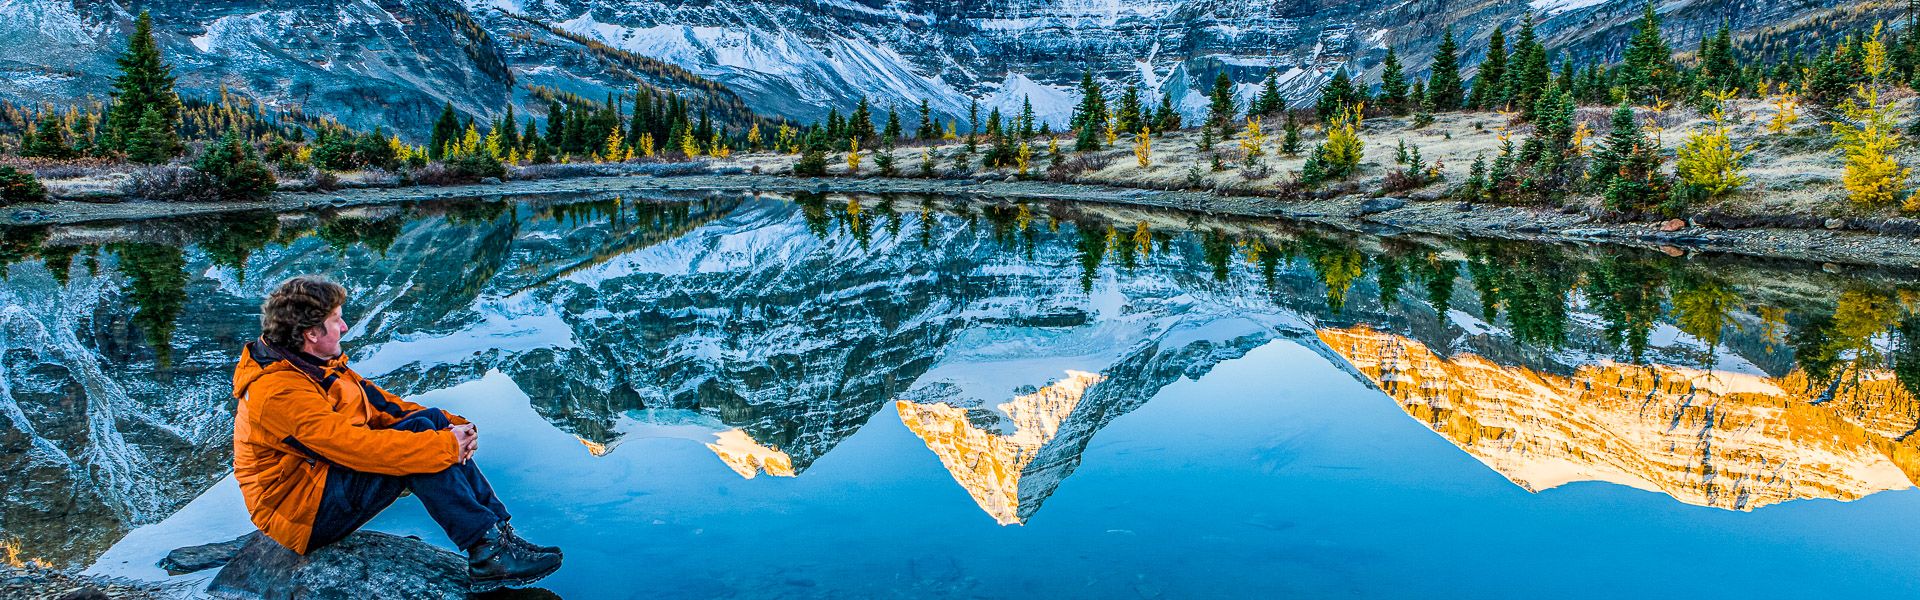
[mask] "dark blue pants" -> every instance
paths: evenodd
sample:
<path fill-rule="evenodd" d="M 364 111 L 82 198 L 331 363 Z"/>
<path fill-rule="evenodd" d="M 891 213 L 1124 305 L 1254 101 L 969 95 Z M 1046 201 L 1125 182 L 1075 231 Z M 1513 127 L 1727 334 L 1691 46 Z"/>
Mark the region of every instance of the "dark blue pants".
<path fill-rule="evenodd" d="M 464 550 L 479 542 L 490 528 L 509 519 L 509 514 L 473 461 L 469 460 L 436 473 L 396 476 L 356 472 L 337 465 L 329 465 L 327 479 L 309 543 L 310 551 L 338 541 L 368 522 L 398 499 L 402 492 L 410 489 L 453 543 Z M 411 431 L 432 431 L 450 427 L 450 422 L 440 409 L 425 409 L 409 416 L 394 425 L 391 429 Z"/>

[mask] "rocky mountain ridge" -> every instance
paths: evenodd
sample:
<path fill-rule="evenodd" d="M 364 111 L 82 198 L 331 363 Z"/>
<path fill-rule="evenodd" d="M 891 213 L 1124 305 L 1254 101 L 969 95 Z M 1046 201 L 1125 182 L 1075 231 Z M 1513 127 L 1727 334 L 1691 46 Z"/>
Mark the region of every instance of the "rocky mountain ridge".
<path fill-rule="evenodd" d="M 946 122 L 965 118 L 969 99 L 1011 115 L 1030 99 L 1039 118 L 1061 130 L 1069 117 L 1080 75 L 1091 70 L 1113 90 L 1135 83 L 1155 97 L 1168 93 L 1190 118 L 1205 113 L 1204 91 L 1218 72 L 1230 74 L 1245 105 L 1269 71 L 1277 75 L 1284 93 L 1296 102 L 1309 98 L 1341 67 L 1376 77 L 1387 46 L 1396 47 L 1413 74 L 1424 71 L 1445 27 L 1457 30 L 1469 76 L 1494 25 L 1514 29 L 1529 10 L 1538 14 L 1547 46 L 1584 62 L 1618 59 L 1641 5 L 1631 0 L 1536 0 L 1531 3 L 1439 0 L 1326 3 L 1310 0 L 1116 0 L 1108 1 L 812 0 L 776 3 L 736 0 L 610 2 L 603 0 L 333 0 L 311 4 L 264 0 L 218 3 L 57 0 L 2 0 L 0 44 L 25 50 L 0 58 L 0 97 L 33 103 L 69 103 L 106 94 L 113 61 L 135 10 L 153 11 L 162 47 L 175 62 L 187 93 L 210 97 L 220 85 L 262 100 L 264 106 L 330 115 L 355 126 L 383 125 L 410 135 L 423 131 L 445 101 L 471 116 L 498 117 L 511 100 L 522 115 L 543 116 L 546 99 L 560 92 L 596 101 L 644 83 L 690 95 L 730 113 L 745 110 L 805 122 L 821 121 L 831 107 L 847 113 L 859 98 L 909 113 L 923 99 Z M 1685 50 L 1724 21 L 1737 28 L 1742 43 L 1781 42 L 1898 15 L 1893 2 L 1860 4 L 1833 0 L 1671 0 L 1658 3 L 1672 47 Z"/>

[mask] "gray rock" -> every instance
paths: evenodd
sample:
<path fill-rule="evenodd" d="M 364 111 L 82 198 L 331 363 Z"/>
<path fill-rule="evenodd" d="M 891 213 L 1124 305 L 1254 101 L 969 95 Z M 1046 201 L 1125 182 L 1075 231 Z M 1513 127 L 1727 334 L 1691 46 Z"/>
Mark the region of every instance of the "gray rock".
<path fill-rule="evenodd" d="M 49 214 L 43 210 L 27 208 L 13 211 L 10 216 L 15 222 L 24 223 L 31 223 L 46 219 Z"/>
<path fill-rule="evenodd" d="M 207 591 L 217 597 L 240 599 L 291 600 L 394 600 L 424 598 L 466 598 L 469 587 L 465 561 L 462 557 L 419 540 L 363 530 L 302 557 L 263 535 L 254 535 L 213 580 Z"/>
<path fill-rule="evenodd" d="M 1391 197 L 1384 197 L 1369 199 L 1361 202 L 1358 212 L 1361 215 L 1368 215 L 1398 209 L 1404 207 L 1407 203 L 1405 200 Z"/>
<path fill-rule="evenodd" d="M 484 185 L 498 185 L 502 184 L 502 180 L 498 178 L 492 177 L 488 177 L 480 180 L 480 183 Z"/>
<path fill-rule="evenodd" d="M 1474 210 L 1474 205 L 1470 202 L 1460 202 L 1454 205 L 1453 210 L 1457 212 L 1469 212 Z"/>
<path fill-rule="evenodd" d="M 259 532 L 246 534 L 229 541 L 178 548 L 177 547 L 155 565 L 173 574 L 190 573 L 226 565 Z"/>
<path fill-rule="evenodd" d="M 1579 228 L 1577 229 L 1571 229 L 1564 231 L 1564 235 L 1576 237 L 1608 237 L 1612 235 L 1612 231 L 1604 228 Z"/>
<path fill-rule="evenodd" d="M 1836 230 L 1845 227 L 1846 221 L 1840 218 L 1829 218 L 1824 223 L 1824 227 L 1831 230 Z"/>

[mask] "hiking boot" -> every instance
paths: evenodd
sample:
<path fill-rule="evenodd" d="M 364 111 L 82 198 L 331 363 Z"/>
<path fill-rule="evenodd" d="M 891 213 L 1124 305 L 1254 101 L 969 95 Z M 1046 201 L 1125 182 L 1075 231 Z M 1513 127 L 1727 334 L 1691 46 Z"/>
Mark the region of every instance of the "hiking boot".
<path fill-rule="evenodd" d="M 561 565 L 562 558 L 558 553 L 538 552 L 515 543 L 497 526 L 489 530 L 481 541 L 468 549 L 470 585 L 470 593 L 484 593 L 504 587 L 516 587 L 528 585 L 556 571 Z"/>
<path fill-rule="evenodd" d="M 498 526 L 504 537 L 510 542 L 518 545 L 525 549 L 540 553 L 564 554 L 559 547 L 536 544 L 519 536 L 509 523 L 502 522 Z"/>

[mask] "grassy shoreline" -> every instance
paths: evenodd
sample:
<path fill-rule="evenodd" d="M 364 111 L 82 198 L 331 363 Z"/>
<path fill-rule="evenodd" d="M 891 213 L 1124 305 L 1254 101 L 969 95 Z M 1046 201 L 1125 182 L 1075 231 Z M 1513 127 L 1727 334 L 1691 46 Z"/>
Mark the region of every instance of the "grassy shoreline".
<path fill-rule="evenodd" d="M 1651 248 L 1671 254 L 1693 252 L 1722 253 L 1842 265 L 1851 264 L 1920 269 L 1920 247 L 1909 233 L 1783 227 L 1723 228 L 1689 226 L 1669 232 L 1650 222 L 1602 222 L 1577 212 L 1522 206 L 1466 205 L 1446 199 L 1413 199 L 1388 203 L 1355 193 L 1327 199 L 1285 200 L 1267 196 L 1222 194 L 1210 191 L 1156 190 L 1083 183 L 989 179 L 842 177 L 809 178 L 737 172 L 738 163 L 714 169 L 724 174 L 689 174 L 665 176 L 586 177 L 438 187 L 366 188 L 319 192 L 278 193 L 268 200 L 242 203 L 172 203 L 126 202 L 110 204 L 71 202 L 17 206 L 0 212 L 0 225 L 65 225 L 151 219 L 261 210 L 292 211 L 468 199 L 491 201 L 560 196 L 633 194 L 647 192 L 726 192 L 962 195 L 998 201 L 1061 201 L 1143 206 L 1238 217 L 1287 219 L 1355 230 L 1405 230 L 1440 235 L 1502 238 L 1556 243 L 1613 244 Z M 23 210 L 38 211 L 21 220 Z"/>

